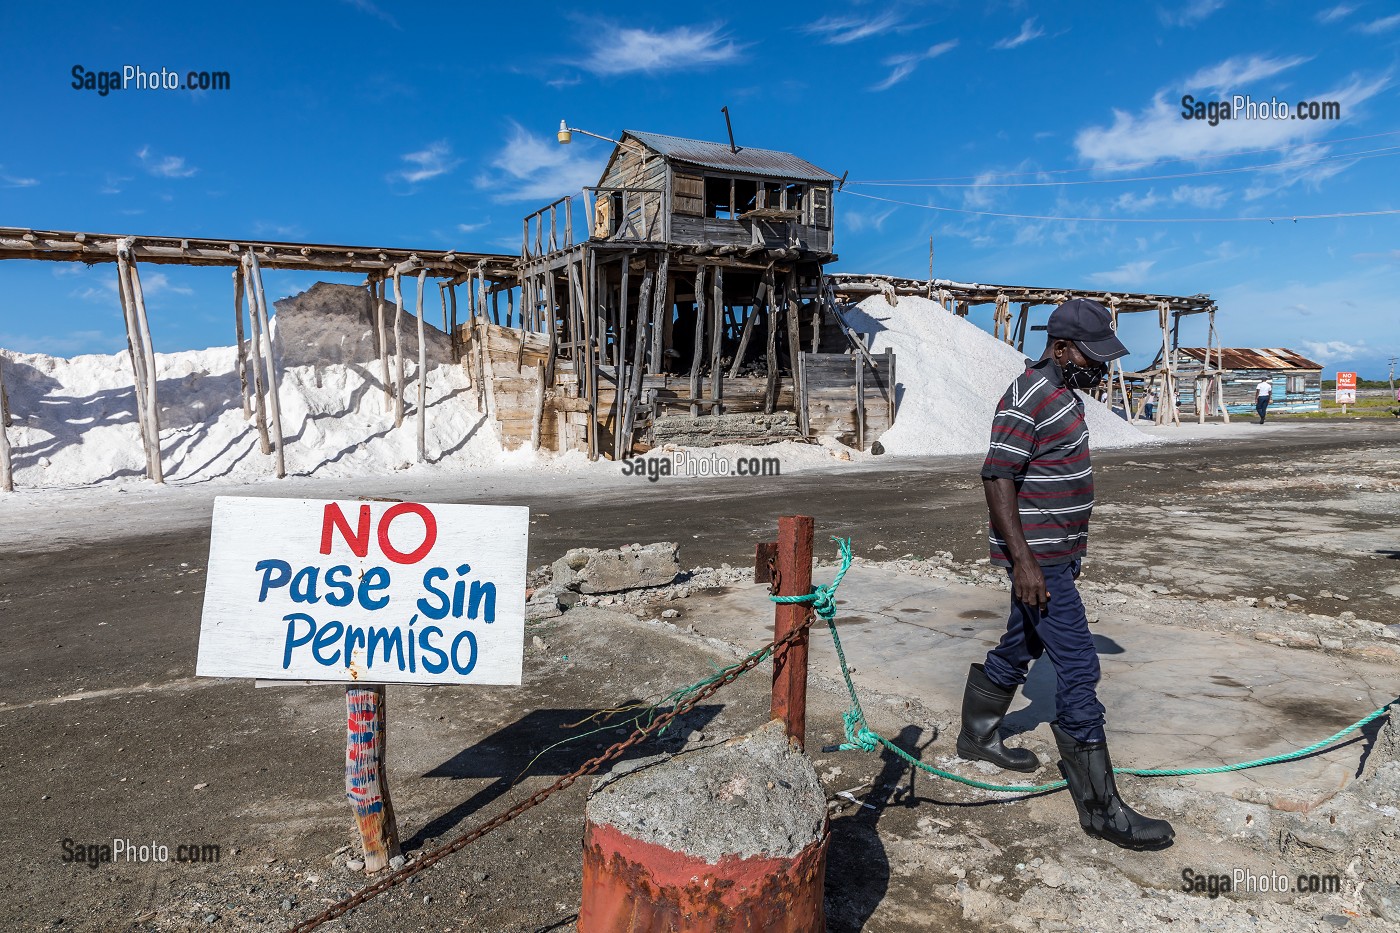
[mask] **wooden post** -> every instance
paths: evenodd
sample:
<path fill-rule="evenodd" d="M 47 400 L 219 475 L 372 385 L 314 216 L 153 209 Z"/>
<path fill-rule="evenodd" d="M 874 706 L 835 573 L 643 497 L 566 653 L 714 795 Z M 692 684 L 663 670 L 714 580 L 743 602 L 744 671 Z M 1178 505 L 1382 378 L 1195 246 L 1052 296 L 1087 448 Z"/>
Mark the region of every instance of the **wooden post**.
<path fill-rule="evenodd" d="M 127 331 L 128 348 L 133 370 L 133 396 L 135 403 L 137 420 L 147 467 L 148 478 L 154 478 L 153 459 L 158 459 L 158 453 L 153 452 L 146 414 L 147 394 L 145 390 L 146 368 L 142 357 L 135 312 L 135 304 L 129 274 L 129 261 L 119 248 L 118 261 L 119 295 L 121 299 Z"/>
<path fill-rule="evenodd" d="M 639 289 L 638 316 L 632 365 L 630 369 L 621 432 L 621 457 L 630 455 L 632 448 L 632 434 L 643 385 L 644 364 L 646 359 L 649 302 L 654 282 L 654 272 L 648 268 Z"/>
<path fill-rule="evenodd" d="M 596 250 L 588 249 L 588 265 L 582 270 L 585 277 L 583 287 L 586 298 L 586 332 L 589 344 L 587 358 L 589 370 L 589 396 L 588 400 L 589 432 L 589 460 L 596 461 L 600 455 L 601 447 L 599 432 L 598 396 L 599 368 L 602 336 L 598 308 L 598 275 Z"/>
<path fill-rule="evenodd" d="M 545 366 L 541 364 L 535 364 L 535 392 L 531 436 L 531 450 L 539 450 L 541 443 L 542 423 L 545 395 Z"/>
<path fill-rule="evenodd" d="M 696 272 L 694 289 L 696 321 L 694 331 L 693 356 L 689 378 L 689 393 L 691 400 L 690 412 L 692 417 L 698 416 L 700 411 L 698 402 L 701 394 L 701 364 L 704 352 L 705 319 L 706 315 L 705 286 L 705 265 L 699 265 Z"/>
<path fill-rule="evenodd" d="M 159 412 L 157 390 L 158 379 L 155 357 L 137 264 L 132 260 L 128 268 L 146 374 L 146 415 L 153 453 L 151 479 L 158 484 L 164 484 L 162 459 L 159 436 Z"/>
<path fill-rule="evenodd" d="M 262 333 L 262 346 L 267 378 L 268 396 L 268 410 L 270 417 L 270 427 L 276 463 L 276 474 L 278 478 L 285 478 L 284 433 L 280 415 L 280 398 L 278 374 L 270 329 L 269 317 L 259 262 L 255 253 L 249 250 L 252 289 L 255 293 L 258 318 Z"/>
<path fill-rule="evenodd" d="M 394 398 L 395 428 L 402 425 L 404 413 L 404 389 L 405 373 L 401 342 L 401 322 L 403 311 L 400 271 L 395 267 L 392 275 L 395 310 L 393 334 L 394 338 L 395 368 L 395 385 Z"/>
<path fill-rule="evenodd" d="M 347 718 L 346 795 L 354 813 L 362 844 L 366 873 L 372 873 L 388 867 L 390 860 L 401 853 L 396 820 L 390 796 L 386 773 L 385 688 L 381 686 L 347 686 L 346 691 Z"/>
<path fill-rule="evenodd" d="M 808 658 L 808 635 L 805 630 L 792 644 L 778 649 L 774 655 L 773 681 L 771 697 L 771 718 L 783 720 L 788 736 L 801 747 L 805 747 L 805 724 Z M 814 519 L 808 516 L 780 516 L 776 566 L 780 582 L 774 595 L 783 596 L 805 595 L 811 592 Z M 811 606 L 801 603 L 778 603 L 775 610 L 775 638 L 783 638 L 794 629 L 803 628 Z"/>
<path fill-rule="evenodd" d="M 5 359 L 0 353 L 0 491 L 7 492 L 14 492 L 13 471 L 11 459 L 11 450 L 7 435 L 7 428 L 9 420 L 8 403 L 8 397 L 6 393 L 3 374 Z"/>
<path fill-rule="evenodd" d="M 864 356 L 859 355 L 854 358 L 856 365 L 855 393 L 856 399 L 855 415 L 856 419 L 856 430 L 857 450 L 865 451 L 865 416 L 864 381 L 865 361 Z"/>
<path fill-rule="evenodd" d="M 716 266 L 714 271 L 713 294 L 711 313 L 711 357 L 710 396 L 715 402 L 711 409 L 712 414 L 719 416 L 722 412 L 721 402 L 723 394 L 723 370 L 721 365 L 722 343 L 726 323 L 723 290 L 723 266 Z"/>
<path fill-rule="evenodd" d="M 778 372 L 776 354 L 776 313 L 778 304 L 775 292 L 776 285 L 774 273 L 771 267 L 764 273 L 764 283 L 769 297 L 766 312 L 766 359 L 767 369 L 764 402 L 764 414 L 772 414 L 775 410 L 778 391 Z"/>
<path fill-rule="evenodd" d="M 376 276 L 375 303 L 375 317 L 381 377 L 384 395 L 385 410 L 387 413 L 392 402 L 391 382 L 388 358 L 388 349 L 384 302 L 385 283 L 382 275 Z"/>
<path fill-rule="evenodd" d="M 243 281 L 236 266 L 232 272 L 235 289 L 236 360 L 240 384 L 240 393 L 244 420 L 248 420 L 252 415 L 246 359 L 245 333 L 242 321 L 243 293 Z"/>
<path fill-rule="evenodd" d="M 261 331 L 256 310 L 256 303 L 246 262 L 241 268 L 245 283 L 244 293 L 246 297 L 251 343 L 248 361 L 252 376 L 255 421 L 259 436 L 261 454 L 269 455 L 273 452 L 267 425 L 263 370 L 261 359 Z"/>
<path fill-rule="evenodd" d="M 663 252 L 656 279 L 655 304 L 652 316 L 649 368 L 654 375 L 662 372 L 665 329 L 664 318 L 670 315 L 671 307 L 667 300 L 669 295 L 668 289 L 669 281 L 669 254 Z"/>
<path fill-rule="evenodd" d="M 417 450 L 419 463 L 426 462 L 426 420 L 427 412 L 426 389 L 427 360 L 425 323 L 424 318 L 424 290 L 427 271 L 424 267 L 417 276 L 416 297 L 417 331 L 418 341 L 417 404 Z"/>

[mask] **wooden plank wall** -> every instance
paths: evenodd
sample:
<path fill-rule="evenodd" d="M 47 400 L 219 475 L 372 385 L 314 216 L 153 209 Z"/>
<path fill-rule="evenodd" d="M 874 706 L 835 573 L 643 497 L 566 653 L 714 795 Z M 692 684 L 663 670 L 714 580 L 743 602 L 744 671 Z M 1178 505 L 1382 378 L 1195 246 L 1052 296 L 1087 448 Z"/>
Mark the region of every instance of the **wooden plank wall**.
<path fill-rule="evenodd" d="M 478 325 L 486 334 L 496 420 L 503 444 L 508 450 L 530 445 L 533 430 L 539 374 L 548 357 L 548 337 L 544 334 L 525 332 L 488 323 Z M 573 360 L 555 358 L 554 390 L 546 394 L 540 429 L 541 448 L 559 451 L 574 449 L 587 451 L 587 413 L 585 400 L 579 398 Z M 479 345 L 474 327 L 465 325 L 459 329 L 462 350 L 462 364 L 472 379 L 476 378 Z"/>
<path fill-rule="evenodd" d="M 817 437 L 830 436 L 851 447 L 863 446 L 866 450 L 894 423 L 895 403 L 893 382 L 894 358 L 892 351 L 887 350 L 882 354 L 873 356 L 874 371 L 861 355 L 802 353 L 810 430 Z M 863 426 L 856 412 L 858 368 L 864 368 L 859 381 L 865 404 Z"/>

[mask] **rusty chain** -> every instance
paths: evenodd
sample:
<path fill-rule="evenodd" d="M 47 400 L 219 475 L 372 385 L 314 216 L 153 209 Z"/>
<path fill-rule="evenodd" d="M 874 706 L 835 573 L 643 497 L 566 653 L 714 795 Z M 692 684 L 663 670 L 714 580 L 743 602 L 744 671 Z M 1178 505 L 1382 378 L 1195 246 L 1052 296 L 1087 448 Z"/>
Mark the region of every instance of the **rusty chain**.
<path fill-rule="evenodd" d="M 671 720 L 689 711 L 700 702 L 760 664 L 776 651 L 803 636 L 816 617 L 809 611 L 801 624 L 757 650 L 663 714 L 644 727 L 639 726 L 628 738 L 615 744 L 571 773 L 560 778 L 550 786 L 533 794 L 507 811 L 465 832 L 331 906 L 320 913 L 293 926 L 288 933 L 306 933 L 326 922 L 340 917 L 506 824 L 613 760 L 651 735 L 663 729 Z M 776 583 L 771 589 L 776 592 Z"/>

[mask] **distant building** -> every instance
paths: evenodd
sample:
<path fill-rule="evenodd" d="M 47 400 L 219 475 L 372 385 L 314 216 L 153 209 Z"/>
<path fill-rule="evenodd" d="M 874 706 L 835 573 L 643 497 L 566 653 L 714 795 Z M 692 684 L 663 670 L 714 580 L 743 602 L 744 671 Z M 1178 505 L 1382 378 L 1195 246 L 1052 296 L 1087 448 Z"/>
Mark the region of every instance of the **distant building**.
<path fill-rule="evenodd" d="M 1195 411 L 1195 387 L 1198 383 L 1196 376 L 1203 372 L 1217 370 L 1221 371 L 1225 404 L 1230 413 L 1252 414 L 1255 406 L 1256 387 L 1261 378 L 1268 378 L 1274 383 L 1270 411 L 1303 412 L 1320 410 L 1322 365 L 1291 350 L 1282 348 L 1223 348 L 1209 355 L 1206 348 L 1179 347 L 1175 352 L 1180 389 L 1178 405 L 1180 409 Z"/>

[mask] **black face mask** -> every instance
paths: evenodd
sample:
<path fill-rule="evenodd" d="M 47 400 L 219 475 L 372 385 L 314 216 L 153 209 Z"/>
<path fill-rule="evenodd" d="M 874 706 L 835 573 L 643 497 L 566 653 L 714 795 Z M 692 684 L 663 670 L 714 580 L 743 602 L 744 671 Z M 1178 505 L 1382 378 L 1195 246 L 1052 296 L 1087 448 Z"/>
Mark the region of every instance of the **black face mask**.
<path fill-rule="evenodd" d="M 1087 367 L 1082 367 L 1071 361 L 1067 361 L 1061 364 L 1065 384 L 1076 389 L 1086 390 L 1094 388 L 1101 383 L 1107 372 L 1107 366 L 1102 363 L 1094 363 Z"/>

